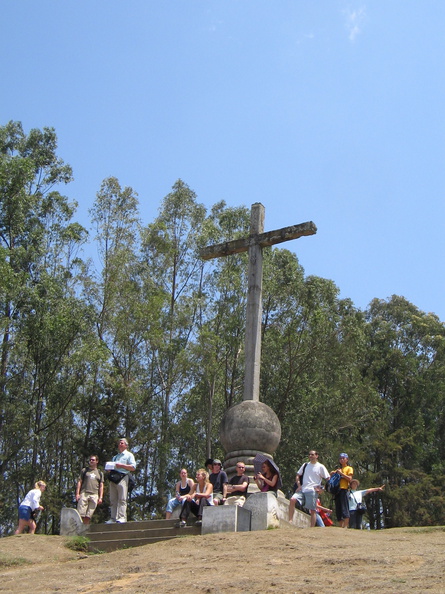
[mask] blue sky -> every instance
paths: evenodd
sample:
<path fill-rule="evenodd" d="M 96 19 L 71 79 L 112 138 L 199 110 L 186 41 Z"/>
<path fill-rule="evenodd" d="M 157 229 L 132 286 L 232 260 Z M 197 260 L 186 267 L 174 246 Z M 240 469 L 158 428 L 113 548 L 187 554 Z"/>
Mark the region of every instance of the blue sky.
<path fill-rule="evenodd" d="M 19 119 L 26 129 L 54 126 L 59 139 L 59 155 L 74 168 L 75 182 L 66 187 L 65 195 L 80 202 L 76 219 L 89 227 L 88 212 L 103 179 L 112 175 L 138 192 L 144 224 L 154 220 L 162 200 L 179 177 L 186 182 L 208 208 L 223 198 L 230 207 L 262 202 L 266 209 L 266 231 L 311 220 L 319 227 L 317 235 L 285 244 L 297 254 L 306 273 L 334 280 L 342 295 L 364 310 L 371 299 L 402 295 L 425 312 L 434 312 L 445 322 L 445 282 L 442 262 L 444 253 L 445 185 L 445 4 L 444 0 L 142 0 L 2 0 L 0 29 L 1 125 Z"/>

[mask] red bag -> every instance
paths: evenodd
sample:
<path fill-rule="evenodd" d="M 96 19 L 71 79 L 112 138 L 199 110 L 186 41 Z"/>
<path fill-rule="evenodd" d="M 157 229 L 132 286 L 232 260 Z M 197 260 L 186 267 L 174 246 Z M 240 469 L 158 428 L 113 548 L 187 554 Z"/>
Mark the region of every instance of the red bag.
<path fill-rule="evenodd" d="M 329 516 L 325 512 L 321 512 L 321 510 L 319 513 L 322 520 L 325 526 L 328 527 L 333 525 L 333 522 Z"/>

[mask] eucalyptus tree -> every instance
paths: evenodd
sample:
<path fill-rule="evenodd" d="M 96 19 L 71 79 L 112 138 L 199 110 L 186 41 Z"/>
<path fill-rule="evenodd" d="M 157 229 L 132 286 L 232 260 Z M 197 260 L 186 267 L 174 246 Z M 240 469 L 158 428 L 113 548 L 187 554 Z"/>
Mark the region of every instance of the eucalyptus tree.
<path fill-rule="evenodd" d="M 138 430 L 138 403 L 144 396 L 145 366 L 142 346 L 150 317 L 150 310 L 144 295 L 139 251 L 141 228 L 137 195 L 131 187 L 122 187 L 114 176 L 103 180 L 90 213 L 97 232 L 96 239 L 101 267 L 99 274 L 85 275 L 85 297 L 95 310 L 97 334 L 101 356 L 96 357 L 92 369 L 92 381 L 84 406 L 84 412 L 88 411 L 88 416 L 82 417 L 86 430 L 86 440 L 99 445 L 100 449 L 110 455 L 114 452 L 116 439 L 120 434 L 132 438 Z"/>
<path fill-rule="evenodd" d="M 424 524 L 428 518 L 435 523 L 445 520 L 445 503 L 442 496 L 443 484 L 445 443 L 443 430 L 445 425 L 445 325 L 433 314 L 423 312 L 402 297 L 394 296 L 388 301 L 374 299 L 366 312 L 368 327 L 368 346 L 362 372 L 372 383 L 382 403 L 379 420 L 374 432 L 374 439 L 368 449 L 369 471 L 386 480 L 389 487 L 385 497 L 386 525 Z M 435 500 L 434 513 L 427 501 Z"/>
<path fill-rule="evenodd" d="M 360 352 L 364 348 L 365 326 L 363 317 L 350 301 L 338 299 L 338 289 L 332 281 L 312 276 L 307 278 L 296 257 L 287 250 L 274 249 L 266 252 L 263 294 L 263 342 L 261 387 L 262 399 L 275 410 L 282 424 L 282 438 L 277 456 L 286 479 L 292 484 L 295 474 L 295 464 L 306 458 L 307 450 L 314 446 L 320 451 L 326 464 L 334 463 L 337 448 L 354 444 L 373 409 L 362 402 L 372 397 L 372 392 L 367 389 L 360 374 Z"/>
<path fill-rule="evenodd" d="M 142 259 L 145 269 L 147 290 L 157 295 L 157 321 L 145 338 L 146 359 L 149 365 L 150 390 L 156 394 L 157 432 L 156 455 L 151 458 L 151 476 L 156 477 L 156 505 L 160 506 L 165 488 L 168 467 L 175 445 L 171 440 L 175 420 L 173 410 L 188 384 L 189 356 L 188 347 L 196 335 L 196 322 L 199 311 L 199 301 L 202 290 L 202 264 L 197 253 L 201 228 L 205 218 L 205 207 L 197 202 L 195 193 L 182 181 L 178 180 L 163 201 L 157 218 L 143 231 L 142 248 Z"/>
<path fill-rule="evenodd" d="M 49 437 L 61 432 L 61 426 L 65 427 L 67 412 L 76 396 L 79 384 L 77 372 L 83 365 L 75 356 L 81 349 L 81 338 L 87 331 L 85 309 L 76 294 L 77 272 L 77 251 L 86 239 L 86 231 L 77 223 L 71 221 L 77 205 L 59 193 L 59 187 L 71 181 L 72 171 L 56 154 L 57 140 L 54 129 L 32 130 L 26 135 L 20 123 L 10 122 L 0 129 L 0 267 L 3 282 L 0 291 L 0 327 L 2 332 L 0 361 L 0 439 L 2 476 L 8 480 L 13 497 L 33 483 L 37 473 L 51 479 L 54 469 L 54 460 L 49 466 L 44 460 Z M 54 452 L 61 451 L 59 441 Z M 8 505 L 2 507 L 2 513 L 8 510 Z M 7 505 L 14 504 L 10 498 Z"/>

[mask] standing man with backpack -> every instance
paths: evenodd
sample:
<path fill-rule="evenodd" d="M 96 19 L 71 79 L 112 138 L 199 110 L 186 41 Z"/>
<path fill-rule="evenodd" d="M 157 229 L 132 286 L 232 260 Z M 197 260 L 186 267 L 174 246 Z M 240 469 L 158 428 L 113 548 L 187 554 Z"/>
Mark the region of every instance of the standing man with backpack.
<path fill-rule="evenodd" d="M 335 506 L 337 519 L 341 527 L 348 528 L 350 516 L 348 494 L 349 485 L 353 476 L 353 468 L 349 464 L 349 456 L 345 453 L 340 453 L 339 459 L 340 467 L 335 470 L 331 471 L 330 475 L 338 474 L 340 477 L 339 491 L 335 494 Z"/>
<path fill-rule="evenodd" d="M 330 475 L 325 466 L 318 462 L 319 453 L 315 450 L 309 450 L 309 462 L 302 465 L 298 471 L 296 477 L 296 484 L 297 488 L 289 503 L 289 521 L 291 522 L 293 519 L 296 501 L 299 500 L 304 507 L 310 511 L 311 519 L 311 527 L 316 527 L 317 500 L 322 487 L 321 483 L 322 479 L 329 479 Z"/>
<path fill-rule="evenodd" d="M 77 510 L 81 517 L 84 524 L 90 524 L 91 518 L 98 504 L 101 504 L 103 499 L 104 477 L 102 471 L 98 469 L 98 465 L 99 459 L 97 455 L 89 455 L 89 468 L 83 468 L 76 487 L 76 492 Z"/>

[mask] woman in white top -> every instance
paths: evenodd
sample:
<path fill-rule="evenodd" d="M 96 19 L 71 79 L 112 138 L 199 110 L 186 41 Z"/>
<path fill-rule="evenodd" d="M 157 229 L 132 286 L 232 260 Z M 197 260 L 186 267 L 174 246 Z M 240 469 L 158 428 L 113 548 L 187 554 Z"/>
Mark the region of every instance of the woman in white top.
<path fill-rule="evenodd" d="M 27 525 L 29 528 L 29 533 L 34 535 L 36 528 L 36 524 L 32 516 L 32 512 L 36 510 L 41 510 L 45 509 L 40 504 L 40 499 L 43 492 L 46 488 L 46 483 L 41 480 L 35 483 L 34 489 L 29 491 L 19 506 L 19 524 L 15 534 L 21 534 Z"/>
<path fill-rule="evenodd" d="M 187 519 L 191 510 L 197 517 L 196 525 L 200 525 L 202 522 L 203 507 L 207 505 L 213 506 L 213 486 L 209 479 L 209 474 L 205 469 L 201 468 L 196 472 L 196 482 L 189 493 L 184 498 L 180 515 L 180 526 L 182 527 L 186 526 Z"/>

